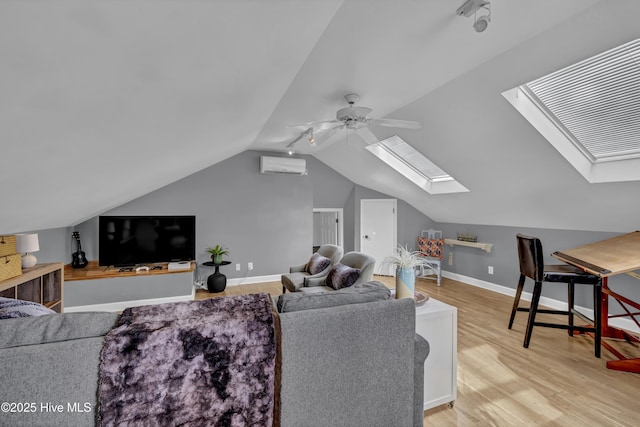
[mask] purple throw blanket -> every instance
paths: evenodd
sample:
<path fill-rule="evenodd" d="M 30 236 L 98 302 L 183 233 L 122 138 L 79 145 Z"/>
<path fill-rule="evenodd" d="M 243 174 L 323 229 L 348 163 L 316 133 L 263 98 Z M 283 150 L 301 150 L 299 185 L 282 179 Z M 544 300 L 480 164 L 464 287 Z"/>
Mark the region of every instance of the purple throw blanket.
<path fill-rule="evenodd" d="M 98 417 L 100 426 L 279 426 L 279 320 L 272 307 L 269 295 L 264 293 L 130 308 L 124 311 L 117 326 L 107 335 L 102 352 L 98 395 L 99 409 Z"/>

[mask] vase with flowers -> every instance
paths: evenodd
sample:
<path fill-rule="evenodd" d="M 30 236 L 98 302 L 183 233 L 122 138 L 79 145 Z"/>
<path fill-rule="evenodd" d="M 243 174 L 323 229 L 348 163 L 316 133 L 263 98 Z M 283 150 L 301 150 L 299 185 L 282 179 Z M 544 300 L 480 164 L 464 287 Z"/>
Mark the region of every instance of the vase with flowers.
<path fill-rule="evenodd" d="M 394 249 L 394 253 L 383 260 L 383 265 L 391 266 L 395 267 L 396 279 L 396 290 L 395 294 L 396 298 L 414 298 L 415 289 L 416 267 L 424 266 L 428 266 L 424 258 L 419 251 L 410 251 L 407 246 L 399 245 Z"/>

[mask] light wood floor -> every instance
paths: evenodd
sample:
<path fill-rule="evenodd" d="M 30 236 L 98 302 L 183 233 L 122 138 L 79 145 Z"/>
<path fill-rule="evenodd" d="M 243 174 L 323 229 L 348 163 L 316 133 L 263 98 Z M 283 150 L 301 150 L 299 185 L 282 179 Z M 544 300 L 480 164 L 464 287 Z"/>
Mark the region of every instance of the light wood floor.
<path fill-rule="evenodd" d="M 506 329 L 513 298 L 462 283 L 443 278 L 441 287 L 437 287 L 433 280 L 419 279 L 415 287 L 434 298 L 458 308 L 458 395 L 453 409 L 445 405 L 425 411 L 424 426 L 630 426 L 640 426 L 640 375 L 606 369 L 605 362 L 615 358 L 603 348 L 601 360 L 593 357 L 593 343 L 589 337 L 569 337 L 566 331 L 539 327 L 534 329 L 529 350 L 522 347 L 527 313 L 518 313 L 512 330 Z M 248 293 L 267 292 L 275 296 L 281 293 L 281 283 L 272 282 L 262 284 L 230 286 L 223 293 L 211 294 L 204 291 L 197 291 L 196 299 Z M 640 349 L 621 342 L 615 346 L 631 356 L 640 357 Z M 393 278 L 375 277 L 393 288 Z"/>

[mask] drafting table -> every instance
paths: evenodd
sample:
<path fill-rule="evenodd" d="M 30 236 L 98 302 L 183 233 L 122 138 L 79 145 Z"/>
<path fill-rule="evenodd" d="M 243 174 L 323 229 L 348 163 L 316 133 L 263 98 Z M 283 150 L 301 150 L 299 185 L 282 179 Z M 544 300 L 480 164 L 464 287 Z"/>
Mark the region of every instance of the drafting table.
<path fill-rule="evenodd" d="M 556 258 L 602 278 L 601 321 L 602 338 L 624 339 L 629 342 L 639 343 L 640 339 L 623 330 L 609 326 L 609 318 L 620 317 L 628 317 L 640 327 L 640 324 L 636 318 L 640 312 L 630 312 L 629 307 L 640 311 L 640 304 L 610 290 L 607 283 L 608 277 L 629 272 L 640 269 L 640 232 L 636 231 L 560 252 L 556 252 L 552 254 Z M 631 359 L 627 358 L 609 344 L 603 340 L 602 345 L 620 360 L 607 361 L 607 368 L 612 369 L 640 373 L 640 358 Z M 610 315 L 608 307 L 609 296 L 615 299 L 622 307 L 626 314 Z"/>

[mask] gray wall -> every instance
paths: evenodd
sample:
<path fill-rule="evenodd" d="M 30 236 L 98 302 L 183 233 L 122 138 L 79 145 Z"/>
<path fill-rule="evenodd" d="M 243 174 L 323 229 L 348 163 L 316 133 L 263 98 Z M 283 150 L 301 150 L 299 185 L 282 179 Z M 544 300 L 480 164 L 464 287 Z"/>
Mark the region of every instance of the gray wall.
<path fill-rule="evenodd" d="M 105 213 L 112 215 L 180 214 L 197 216 L 197 256 L 199 261 L 209 260 L 204 248 L 220 243 L 231 249 L 230 261 L 241 264 L 241 272 L 236 272 L 234 266 L 224 267 L 224 273 L 230 278 L 279 274 L 291 265 L 304 262 L 310 254 L 313 234 L 312 208 L 344 208 L 344 251 L 358 250 L 359 246 L 360 199 L 391 197 L 357 185 L 313 157 L 306 156 L 309 176 L 259 175 L 259 155 L 277 155 L 270 152 L 247 151 Z M 559 263 L 549 255 L 554 251 L 571 248 L 610 237 L 619 233 L 539 229 L 442 223 L 435 223 L 404 201 L 398 199 L 398 242 L 415 249 L 417 235 L 425 228 L 441 229 L 447 238 L 455 238 L 457 232 L 469 232 L 478 236 L 481 241 L 495 244 L 491 253 L 466 247 L 445 248 L 445 255 L 453 251 L 453 265 L 448 265 L 446 255 L 443 268 L 452 272 L 515 289 L 519 273 L 514 235 L 519 232 L 539 237 L 544 245 L 547 263 Z M 36 255 L 40 262 L 70 262 L 70 254 L 75 248 L 71 239 L 72 227 L 38 231 L 41 249 Z M 75 229 L 80 231 L 84 250 L 90 260 L 97 259 L 97 217 L 78 225 Z M 640 300 L 640 288 L 636 280 L 626 275 L 610 278 L 611 288 L 635 300 Z M 543 296 L 566 301 L 565 286 L 545 286 Z M 578 287 L 576 303 L 582 306 L 592 307 L 588 287 Z M 495 267 L 493 276 L 486 273 L 489 265 Z M 250 261 L 254 263 L 254 270 L 249 272 L 246 265 Z M 611 309 L 615 314 L 621 310 L 612 304 Z"/>
<path fill-rule="evenodd" d="M 124 215 L 177 214 L 197 216 L 197 255 L 199 261 L 209 260 L 204 250 L 208 246 L 221 243 L 229 247 L 231 254 L 227 259 L 241 264 L 242 271 L 236 272 L 234 266 L 225 267 L 224 273 L 230 278 L 278 274 L 289 269 L 289 265 L 303 263 L 308 257 L 311 249 L 313 233 L 312 208 L 343 208 L 344 222 L 345 252 L 359 249 L 360 199 L 391 197 L 355 184 L 312 156 L 306 156 L 308 176 L 260 175 L 258 167 L 260 155 L 276 155 L 268 152 L 247 151 L 108 212 L 104 215 Z M 415 249 L 415 239 L 421 229 L 431 227 L 433 222 L 407 203 L 398 200 L 398 241 Z M 97 217 L 75 227 L 81 233 L 83 245 L 89 259 L 97 259 Z M 254 262 L 254 270 L 248 273 L 247 262 Z M 212 183 L 223 182 L 219 187 Z"/>
<path fill-rule="evenodd" d="M 417 245 L 417 237 L 422 229 L 434 228 L 435 223 L 403 200 L 397 200 L 397 240 L 398 244 L 405 245 L 410 249 L 415 250 Z M 363 199 L 387 199 L 394 198 L 387 195 L 368 188 L 357 185 L 355 189 L 353 200 L 354 200 L 353 215 L 354 220 L 353 233 L 355 251 L 360 249 L 360 201 Z"/>
<path fill-rule="evenodd" d="M 355 244 L 356 238 L 359 234 L 358 230 L 356 230 L 356 224 L 355 219 L 356 217 L 355 208 L 356 186 L 354 185 L 345 204 L 343 212 L 344 220 L 344 226 L 343 230 L 344 236 L 344 251 L 345 253 L 356 250 Z"/>
<path fill-rule="evenodd" d="M 211 259 L 205 248 L 219 244 L 229 247 L 230 255 L 224 259 L 232 261 L 234 265 L 224 267 L 223 271 L 229 278 L 275 274 L 289 268 L 290 259 L 303 259 L 311 252 L 313 193 L 310 176 L 282 175 L 263 175 L 259 173 L 259 158 L 262 153 L 255 151 L 247 151 L 194 174 L 105 213 L 105 215 L 196 215 L 196 257 L 200 263 Z M 93 219 L 77 228 L 92 228 L 94 232 L 86 231 L 84 239 L 89 245 L 87 255 L 90 259 L 97 259 L 97 219 Z M 248 272 L 248 262 L 253 262 L 254 271 Z M 235 271 L 235 263 L 241 263 L 241 271 Z"/>
<path fill-rule="evenodd" d="M 355 186 L 354 183 L 324 163 L 312 156 L 301 156 L 307 160 L 307 167 L 313 191 L 313 208 L 344 208 Z"/>
<path fill-rule="evenodd" d="M 196 249 L 198 262 L 209 260 L 206 247 L 220 243 L 230 248 L 231 254 L 228 258 L 234 265 L 223 268 L 229 278 L 278 274 L 287 270 L 290 265 L 304 262 L 310 254 L 313 234 L 312 208 L 342 208 L 344 215 L 344 246 L 345 252 L 359 249 L 360 199 L 391 197 L 355 184 L 314 157 L 306 155 L 308 176 L 276 175 L 260 175 L 259 170 L 259 155 L 279 155 L 272 152 L 247 151 L 107 212 L 103 215 L 197 215 Z M 41 250 L 39 258 L 41 262 L 56 261 L 70 262 L 70 253 L 76 249 L 71 239 L 72 228 L 40 231 Z M 421 229 L 431 227 L 433 222 L 404 201 L 398 199 L 398 242 L 415 248 L 415 238 Z M 89 260 L 98 260 L 98 218 L 96 217 L 77 225 L 74 229 L 80 233 L 83 248 Z M 253 262 L 255 270 L 248 272 L 247 262 Z M 235 263 L 241 263 L 241 272 L 235 270 Z"/>
<path fill-rule="evenodd" d="M 71 253 L 76 251 L 76 241 L 71 239 L 72 227 L 60 228 L 42 230 L 26 231 L 20 231 L 11 234 L 30 233 L 37 233 L 39 242 L 40 250 L 32 254 L 37 258 L 37 263 L 50 263 L 61 262 L 66 264 L 71 262 Z"/>
<path fill-rule="evenodd" d="M 468 232 L 477 236 L 479 242 L 494 243 L 491 254 L 478 249 L 456 246 L 452 249 L 447 247 L 442 269 L 511 288 L 515 288 L 519 277 L 519 272 L 516 241 L 516 234 L 520 233 L 540 238 L 542 242 L 546 264 L 563 264 L 550 255 L 554 252 L 564 250 L 606 239 L 621 234 L 616 233 L 564 230 L 556 230 L 510 227 L 469 225 L 441 223 L 435 227 L 443 230 L 445 237 L 455 239 L 457 232 Z M 637 280 L 627 275 L 619 275 L 609 278 L 610 288 L 636 301 L 640 300 L 640 286 Z M 561 284 L 543 286 L 543 296 L 563 301 L 567 300 L 567 287 Z M 578 286 L 576 290 L 576 304 L 593 309 L 591 286 Z M 622 311 L 617 304 L 610 304 L 611 312 L 618 313 Z M 448 265 L 447 253 L 453 250 L 453 265 Z M 488 275 L 488 265 L 494 266 L 494 275 Z M 533 286 L 528 279 L 525 290 L 530 292 Z"/>
<path fill-rule="evenodd" d="M 314 207 L 332 207 L 343 208 L 353 188 L 353 183 L 316 159 L 306 155 L 308 176 L 259 174 L 259 157 L 263 155 L 278 156 L 272 152 L 247 151 L 233 157 L 103 214 L 106 215 L 196 215 L 196 253 L 198 262 L 209 261 L 209 256 L 205 251 L 206 247 L 218 244 L 226 245 L 232 254 L 224 259 L 232 261 L 233 265 L 225 267 L 222 272 L 230 278 L 279 274 L 289 269 L 289 265 L 302 263 L 310 256 L 312 248 L 313 224 L 312 211 Z M 89 259 L 97 259 L 98 253 L 97 230 L 97 217 L 75 227 L 81 233 L 83 245 Z M 235 263 L 241 263 L 241 271 L 235 271 Z M 254 270 L 248 271 L 248 262 L 253 262 Z"/>
<path fill-rule="evenodd" d="M 304 156 L 307 160 L 307 166 L 313 189 L 313 208 L 343 208 L 343 235 L 344 239 L 343 246 L 345 252 L 353 250 L 353 215 L 353 195 L 355 187 L 354 183 L 324 163 L 312 156 Z"/>

